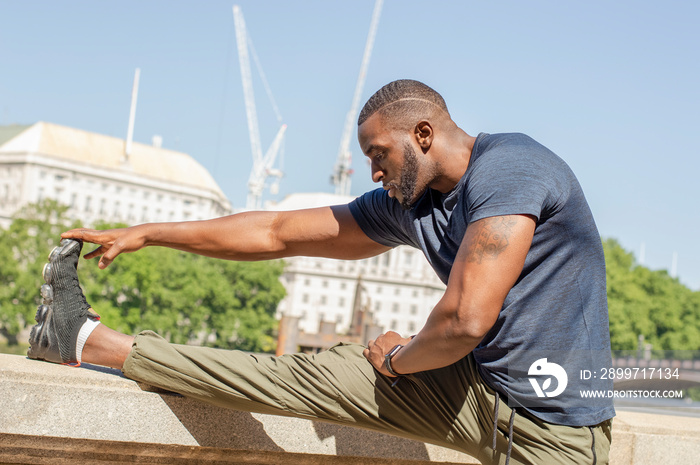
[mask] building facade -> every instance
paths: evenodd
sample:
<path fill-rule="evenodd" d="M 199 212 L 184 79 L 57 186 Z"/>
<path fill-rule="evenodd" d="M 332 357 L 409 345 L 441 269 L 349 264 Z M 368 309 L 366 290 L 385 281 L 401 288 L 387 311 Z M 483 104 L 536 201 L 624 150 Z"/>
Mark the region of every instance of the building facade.
<path fill-rule="evenodd" d="M 336 333 L 345 334 L 350 329 L 358 286 L 361 290 L 361 306 L 369 310 L 372 321 L 385 331 L 392 330 L 406 336 L 417 333 L 425 322 L 430 312 L 443 295 L 445 287 L 430 266 L 421 251 L 407 246 L 400 246 L 378 256 L 361 260 L 337 260 L 313 257 L 294 257 L 286 259 L 286 266 L 282 279 L 288 294 L 278 307 L 278 317 L 287 316 L 299 318 L 299 329 L 307 333 L 317 333 L 324 322 L 335 324 Z M 314 194 L 292 194 L 278 204 L 269 208 L 273 210 L 290 210 L 348 203 L 354 198 L 339 195 L 318 193 Z"/>
<path fill-rule="evenodd" d="M 131 154 L 125 155 L 125 140 L 44 122 L 26 126 L 0 126 L 0 226 L 5 227 L 11 222 L 12 217 L 22 206 L 49 198 L 69 206 L 68 216 L 90 226 L 99 221 L 135 224 L 150 222 L 194 220 L 211 218 L 231 213 L 231 206 L 228 200 L 207 170 L 187 154 L 164 149 L 157 143 L 153 145 L 133 143 Z"/>
<path fill-rule="evenodd" d="M 231 213 L 231 205 L 207 170 L 187 154 L 164 149 L 159 146 L 134 143 L 130 155 L 125 155 L 125 140 L 40 121 L 32 126 L 0 126 L 0 227 L 6 227 L 16 212 L 24 205 L 50 198 L 69 206 L 68 216 L 90 227 L 97 222 L 122 222 L 130 225 L 148 222 L 186 221 L 218 217 Z M 405 335 L 417 334 L 445 289 L 419 250 L 401 246 L 375 257 L 362 260 L 335 260 L 312 257 L 288 257 L 282 281 L 288 293 L 278 308 L 278 318 L 285 316 L 295 319 L 299 331 L 310 334 L 331 334 L 334 326 L 336 334 L 348 334 L 359 325 L 351 320 L 361 309 L 368 326 L 376 330 L 393 330 Z M 291 195 L 277 204 L 267 205 L 266 209 L 281 211 L 349 203 L 354 198 L 323 193 L 302 193 Z"/>

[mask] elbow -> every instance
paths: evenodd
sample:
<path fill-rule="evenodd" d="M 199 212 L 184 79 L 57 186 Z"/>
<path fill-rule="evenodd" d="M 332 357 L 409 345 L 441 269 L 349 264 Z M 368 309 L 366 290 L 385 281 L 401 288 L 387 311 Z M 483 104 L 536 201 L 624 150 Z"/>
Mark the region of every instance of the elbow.
<path fill-rule="evenodd" d="M 453 305 L 450 305 L 446 312 L 448 316 L 449 323 L 447 326 L 447 337 L 451 339 L 456 339 L 480 342 L 492 328 L 496 321 L 501 308 L 495 308 L 484 305 L 476 305 L 470 302 L 457 302 Z"/>

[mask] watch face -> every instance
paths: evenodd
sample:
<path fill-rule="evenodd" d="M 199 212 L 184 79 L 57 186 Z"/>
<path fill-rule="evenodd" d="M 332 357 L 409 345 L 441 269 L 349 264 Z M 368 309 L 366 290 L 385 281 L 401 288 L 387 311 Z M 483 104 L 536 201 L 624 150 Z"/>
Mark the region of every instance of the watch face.
<path fill-rule="evenodd" d="M 389 353 L 385 355 L 385 357 L 390 358 L 394 356 L 403 346 L 404 345 L 396 345 Z"/>

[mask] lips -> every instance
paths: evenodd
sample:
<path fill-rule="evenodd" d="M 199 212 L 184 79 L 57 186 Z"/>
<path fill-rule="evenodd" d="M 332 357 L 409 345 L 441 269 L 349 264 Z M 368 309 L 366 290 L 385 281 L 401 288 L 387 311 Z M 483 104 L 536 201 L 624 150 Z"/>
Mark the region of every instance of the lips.
<path fill-rule="evenodd" d="M 396 184 L 392 183 L 388 183 L 384 185 L 383 184 L 383 189 L 388 191 L 388 193 L 389 197 L 394 198 L 395 196 L 395 192 L 398 191 L 398 187 Z"/>

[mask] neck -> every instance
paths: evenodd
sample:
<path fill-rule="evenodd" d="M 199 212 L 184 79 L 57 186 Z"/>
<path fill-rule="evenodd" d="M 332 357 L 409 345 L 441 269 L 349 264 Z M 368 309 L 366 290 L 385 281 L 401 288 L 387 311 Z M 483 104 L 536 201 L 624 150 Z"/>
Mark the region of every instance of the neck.
<path fill-rule="evenodd" d="M 446 141 L 440 151 L 443 156 L 439 156 L 437 161 L 439 174 L 430 185 L 431 188 L 442 193 L 448 192 L 454 188 L 467 170 L 476 138 L 471 136 L 456 126 L 455 130 Z"/>

